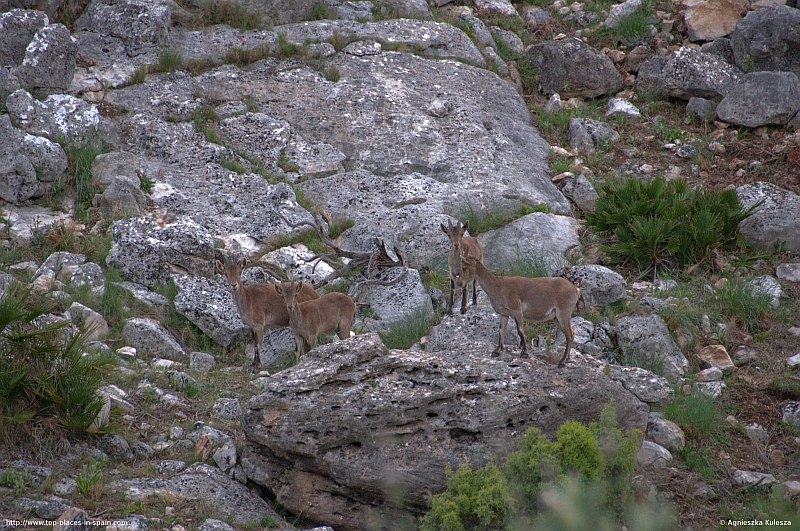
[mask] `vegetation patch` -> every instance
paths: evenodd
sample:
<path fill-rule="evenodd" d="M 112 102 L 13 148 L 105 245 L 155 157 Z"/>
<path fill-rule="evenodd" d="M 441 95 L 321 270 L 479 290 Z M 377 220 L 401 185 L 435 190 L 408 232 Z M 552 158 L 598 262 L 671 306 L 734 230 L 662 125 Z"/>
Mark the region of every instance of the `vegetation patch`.
<path fill-rule="evenodd" d="M 431 327 L 433 317 L 428 311 L 422 310 L 414 313 L 405 319 L 393 325 L 390 330 L 379 334 L 385 346 L 390 349 L 408 349 L 418 342 L 424 336 L 428 333 Z"/>
<path fill-rule="evenodd" d="M 546 203 L 535 206 L 519 202 L 515 207 L 510 208 L 506 205 L 486 205 L 479 207 L 475 206 L 468 198 L 465 202 L 451 209 L 448 213 L 463 223 L 469 223 L 469 232 L 473 236 L 501 227 L 523 216 L 536 212 L 547 212 Z"/>

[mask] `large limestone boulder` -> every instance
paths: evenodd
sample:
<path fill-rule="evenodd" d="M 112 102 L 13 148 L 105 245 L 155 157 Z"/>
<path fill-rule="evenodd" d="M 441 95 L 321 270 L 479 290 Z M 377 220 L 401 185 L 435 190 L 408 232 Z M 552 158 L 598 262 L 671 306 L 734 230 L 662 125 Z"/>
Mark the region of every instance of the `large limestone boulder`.
<path fill-rule="evenodd" d="M 583 266 L 573 266 L 564 271 L 562 275 L 580 288 L 582 297 L 587 308 L 604 309 L 607 305 L 622 299 L 626 298 L 626 282 L 620 274 L 601 265 L 591 264 Z"/>
<path fill-rule="evenodd" d="M 307 354 L 299 364 L 268 379 L 265 390 L 248 402 L 242 422 L 247 442 L 241 461 L 249 479 L 268 488 L 286 510 L 343 531 L 368 529 L 370 521 L 411 521 L 428 507 L 429 495 L 445 489 L 445 467 L 465 463 L 476 468 L 491 459 L 501 459 L 514 448 L 514 439 L 534 425 L 552 438 L 560 425 L 569 418 L 587 423 L 597 419 L 604 404 L 614 399 L 621 428 L 645 427 L 648 407 L 594 366 L 571 363 L 562 370 L 537 359 L 506 361 L 490 358 L 491 348 L 484 343 L 468 343 L 440 352 L 387 351 L 376 334 L 366 334 L 350 340 L 324 345 Z M 403 509 L 392 503 L 397 492 L 404 493 Z"/>
<path fill-rule="evenodd" d="M 688 361 L 675 342 L 663 320 L 657 315 L 632 315 L 619 318 L 615 324 L 616 340 L 622 356 L 626 358 L 629 365 L 634 364 L 650 370 L 660 372 L 672 383 L 679 382 L 688 366 Z"/>
<path fill-rule="evenodd" d="M 527 60 L 540 71 L 540 90 L 549 96 L 556 93 L 564 97 L 578 97 L 591 98 L 618 91 L 624 87 L 623 79 L 607 56 L 576 38 L 569 38 L 556 41 L 545 41 L 530 48 L 527 55 Z"/>
<path fill-rule="evenodd" d="M 214 239 L 205 228 L 190 220 L 184 219 L 162 226 L 153 218 L 133 218 L 128 220 L 117 221 L 110 228 L 113 240 L 112 248 L 106 260 L 107 265 L 117 268 L 127 277 L 136 282 L 152 287 L 169 281 L 173 273 L 209 276 L 213 273 L 214 255 Z"/>
<path fill-rule="evenodd" d="M 742 16 L 748 9 L 749 5 L 748 0 L 684 0 L 683 4 L 686 8 L 684 16 L 688 36 L 691 41 L 710 41 L 731 34 Z"/>
<path fill-rule="evenodd" d="M 119 38 L 130 44 L 137 44 L 150 43 L 158 45 L 169 45 L 169 31 L 171 24 L 171 11 L 164 3 L 133 0 L 93 0 L 78 19 L 75 24 L 76 31 L 88 31 L 103 35 Z"/>
<path fill-rule="evenodd" d="M 484 251 L 484 264 L 491 269 L 498 270 L 519 267 L 529 267 L 533 269 L 543 269 L 549 275 L 568 264 L 568 259 L 580 246 L 578 231 L 580 225 L 573 217 L 542 213 L 532 213 L 516 220 L 503 227 L 480 234 L 478 239 Z"/>
<path fill-rule="evenodd" d="M 0 13 L 0 66 L 18 66 L 22 64 L 27 47 L 37 32 L 49 24 L 49 17 L 41 11 L 22 9 L 13 9 L 7 12 Z"/>
<path fill-rule="evenodd" d="M 800 81 L 797 74 L 790 72 L 753 72 L 745 75 L 739 84 L 732 88 L 729 92 L 716 107 L 716 113 L 720 120 L 736 125 L 754 128 L 769 124 L 786 125 L 800 110 Z"/>
<path fill-rule="evenodd" d="M 641 67 L 636 82 L 637 90 L 648 89 L 664 95 L 689 100 L 692 96 L 711 99 L 727 95 L 743 76 L 743 72 L 736 67 L 727 63 L 717 56 L 701 52 L 685 46 L 673 52 L 669 58 L 655 56 L 647 60 Z"/>
<path fill-rule="evenodd" d="M 485 60 L 476 46 L 467 35 L 453 25 L 424 20 L 392 19 L 379 22 L 362 23 L 347 21 L 314 21 L 275 27 L 273 31 L 284 36 L 288 42 L 301 45 L 308 41 L 331 41 L 335 34 L 346 35 L 354 35 L 358 40 L 373 41 L 386 45 L 404 44 L 412 47 L 425 57 L 440 59 L 456 59 L 481 68 L 486 66 Z"/>
<path fill-rule="evenodd" d="M 227 281 L 218 274 L 213 280 L 204 277 L 175 275 L 173 279 L 177 288 L 178 292 L 173 301 L 176 311 L 196 325 L 207 335 L 220 345 L 227 346 L 250 339 L 250 329 L 241 320 Z"/>
<path fill-rule="evenodd" d="M 100 122 L 100 114 L 95 106 L 73 96 L 62 94 L 54 94 L 49 96 L 43 101 L 38 100 L 25 90 L 21 89 L 11 94 L 6 101 L 6 106 L 12 122 L 15 126 L 32 135 L 43 136 L 49 139 L 69 138 L 77 141 L 96 135 Z"/>
<path fill-rule="evenodd" d="M 39 97 L 66 92 L 72 80 L 76 65 L 77 42 L 72 38 L 69 29 L 61 24 L 53 24 L 44 27 L 37 31 L 25 52 L 25 56 L 20 67 L 15 70 L 15 74 L 22 86 Z"/>
<path fill-rule="evenodd" d="M 738 22 L 731 36 L 731 43 L 736 63 L 742 70 L 755 71 L 790 71 L 800 76 L 800 9 L 784 6 L 773 6 L 750 12 Z"/>
<path fill-rule="evenodd" d="M 210 505 L 220 511 L 234 522 L 240 525 L 250 524 L 267 517 L 279 527 L 290 528 L 275 512 L 270 505 L 257 494 L 219 470 L 218 468 L 202 463 L 194 463 L 179 474 L 166 478 L 151 478 L 147 477 L 115 480 L 108 486 L 112 492 L 120 492 L 132 501 L 145 499 L 151 496 L 170 496 L 175 499 L 198 500 Z"/>
<path fill-rule="evenodd" d="M 755 248 L 762 250 L 773 250 L 775 242 L 783 242 L 787 250 L 794 251 L 800 251 L 800 196 L 790 191 L 767 182 L 757 182 L 744 185 L 736 189 L 740 202 L 744 208 L 749 208 L 761 202 L 752 215 L 739 224 L 739 230 Z"/>

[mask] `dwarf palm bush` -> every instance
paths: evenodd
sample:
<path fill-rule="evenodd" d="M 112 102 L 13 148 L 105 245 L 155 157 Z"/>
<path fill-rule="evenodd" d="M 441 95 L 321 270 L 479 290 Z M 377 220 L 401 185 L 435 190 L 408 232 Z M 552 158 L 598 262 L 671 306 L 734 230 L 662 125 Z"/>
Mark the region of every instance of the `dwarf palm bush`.
<path fill-rule="evenodd" d="M 28 304 L 28 292 L 13 287 L 0 301 L 0 437 L 8 441 L 21 437 L 38 422 L 55 422 L 60 428 L 72 432 L 83 432 L 89 427 L 104 404 L 96 392 L 101 384 L 101 377 L 113 364 L 112 354 L 85 353 L 86 333 L 78 333 L 70 335 L 65 328 L 65 322 L 42 325 L 35 324 L 37 318 L 45 314 L 50 307 L 42 304 Z"/>
<path fill-rule="evenodd" d="M 707 261 L 714 249 L 727 249 L 737 243 L 738 224 L 752 213 L 754 207 L 743 209 L 733 189 L 716 192 L 693 188 L 685 181 L 668 181 L 659 177 L 648 181 L 636 179 L 622 180 L 610 180 L 601 187 L 595 211 L 586 215 L 587 223 L 601 234 L 609 237 L 611 242 L 602 249 L 610 255 L 612 261 L 619 263 L 633 263 L 646 272 L 660 267 L 673 268 Z"/>

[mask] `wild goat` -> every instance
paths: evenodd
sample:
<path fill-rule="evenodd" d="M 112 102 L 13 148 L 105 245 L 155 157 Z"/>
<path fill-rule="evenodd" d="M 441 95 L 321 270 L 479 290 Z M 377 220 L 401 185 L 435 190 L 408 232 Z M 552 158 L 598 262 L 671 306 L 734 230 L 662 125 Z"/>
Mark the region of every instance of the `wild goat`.
<path fill-rule="evenodd" d="M 537 278 L 515 277 L 499 277 L 486 268 L 481 262 L 471 257 L 467 257 L 463 260 L 470 267 L 474 267 L 478 282 L 488 297 L 494 311 L 500 315 L 499 343 L 492 356 L 497 356 L 504 348 L 504 336 L 509 316 L 515 319 L 522 349 L 521 357 L 527 357 L 527 341 L 523 328 L 525 319 L 535 322 L 544 322 L 555 318 L 560 329 L 566 337 L 566 345 L 565 352 L 558 364 L 559 368 L 563 367 L 568 361 L 574 337 L 570 322 L 571 315 L 580 297 L 580 289 L 563 277 L 543 277 Z"/>
<path fill-rule="evenodd" d="M 298 358 L 310 350 L 316 347 L 318 334 L 335 331 L 340 339 L 346 339 L 350 337 L 351 326 L 356 312 L 356 306 L 352 299 L 343 293 L 334 292 L 323 295 L 317 299 L 303 302 L 299 297 L 306 285 L 302 282 L 291 282 L 287 284 L 282 283 L 276 286 L 277 291 L 283 296 L 284 304 L 289 316 L 289 321 L 295 336 Z"/>
<path fill-rule="evenodd" d="M 464 233 L 468 230 L 469 224 L 468 220 L 463 226 L 459 220 L 455 226 L 448 222 L 448 227 L 441 223 L 441 230 L 446 233 L 451 242 L 451 246 L 448 255 L 448 262 L 450 273 L 450 293 L 447 314 L 452 314 L 454 299 L 455 285 L 462 287 L 462 298 L 461 315 L 466 312 L 469 282 L 473 281 L 473 305 L 477 304 L 477 283 L 474 268 L 465 267 L 463 258 L 467 256 L 475 258 L 480 262 L 483 258 L 483 252 L 476 237 L 464 237 Z"/>
<path fill-rule="evenodd" d="M 281 296 L 278 292 L 275 284 L 254 284 L 246 286 L 241 283 L 241 272 L 247 266 L 248 260 L 233 260 L 227 256 L 224 266 L 220 261 L 216 261 L 216 270 L 225 275 L 231 287 L 232 294 L 241 319 L 251 329 L 255 345 L 255 352 L 252 364 L 252 371 L 256 372 L 261 368 L 260 347 L 263 340 L 265 327 L 275 328 L 289 326 L 290 320 L 288 312 Z M 320 298 L 311 286 L 303 285 L 296 298 L 301 302 Z"/>

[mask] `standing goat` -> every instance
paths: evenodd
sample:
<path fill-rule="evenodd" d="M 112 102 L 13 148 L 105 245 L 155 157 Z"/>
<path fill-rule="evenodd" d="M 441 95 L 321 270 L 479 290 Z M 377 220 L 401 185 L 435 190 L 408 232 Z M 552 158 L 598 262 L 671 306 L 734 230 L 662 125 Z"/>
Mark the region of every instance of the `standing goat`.
<path fill-rule="evenodd" d="M 562 368 L 568 361 L 574 337 L 570 322 L 571 315 L 580 297 L 580 289 L 563 277 L 542 277 L 538 278 L 516 277 L 499 277 L 486 268 L 480 261 L 467 256 L 464 260 L 469 267 L 474 267 L 479 284 L 487 295 L 495 312 L 500 315 L 499 343 L 492 356 L 498 356 L 504 348 L 504 336 L 509 316 L 515 319 L 522 349 L 521 357 L 527 357 L 527 341 L 523 328 L 525 319 L 535 322 L 544 322 L 555 318 L 566 339 L 565 353 L 557 365 Z"/>
<path fill-rule="evenodd" d="M 257 373 L 261 366 L 260 347 L 263 340 L 265 327 L 275 328 L 289 326 L 290 320 L 286 307 L 281 296 L 278 292 L 275 284 L 254 284 L 246 286 L 241 283 L 241 272 L 247 265 L 247 260 L 233 260 L 228 256 L 224 265 L 220 261 L 216 261 L 216 270 L 225 276 L 230 284 L 233 297 L 241 319 L 251 329 L 255 345 L 255 352 L 252 364 L 252 371 Z M 303 285 L 297 296 L 298 301 L 305 301 L 320 298 L 315 290 L 307 285 Z"/>
<path fill-rule="evenodd" d="M 464 262 L 464 257 L 471 257 L 481 262 L 483 258 L 483 252 L 476 237 L 463 236 L 469 226 L 468 220 L 463 226 L 459 220 L 455 226 L 448 222 L 448 227 L 441 223 L 441 230 L 446 233 L 451 242 L 451 246 L 448 255 L 448 262 L 450 273 L 450 293 L 447 314 L 452 314 L 454 299 L 455 285 L 462 287 L 462 298 L 461 315 L 466 312 L 469 282 L 473 281 L 473 305 L 477 304 L 477 283 L 474 268 L 466 266 Z"/>
<path fill-rule="evenodd" d="M 288 313 L 290 324 L 294 333 L 297 346 L 297 359 L 308 351 L 316 347 L 318 334 L 335 331 L 340 339 L 346 339 L 350 337 L 351 326 L 356 312 L 356 306 L 352 299 L 343 293 L 334 292 L 326 294 L 316 299 L 303 302 L 299 297 L 306 285 L 302 282 L 291 282 L 287 284 L 276 285 L 276 290 L 283 296 L 284 306 Z"/>

